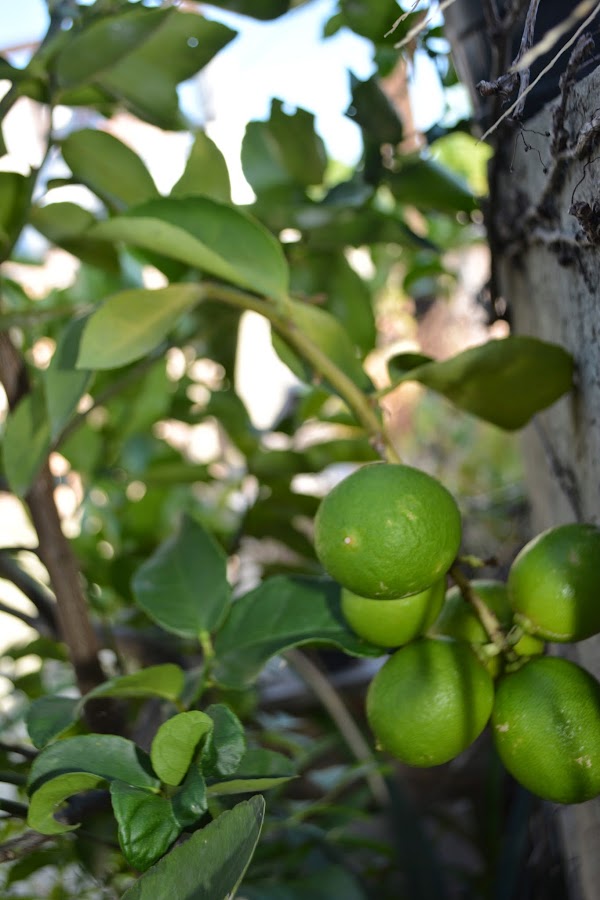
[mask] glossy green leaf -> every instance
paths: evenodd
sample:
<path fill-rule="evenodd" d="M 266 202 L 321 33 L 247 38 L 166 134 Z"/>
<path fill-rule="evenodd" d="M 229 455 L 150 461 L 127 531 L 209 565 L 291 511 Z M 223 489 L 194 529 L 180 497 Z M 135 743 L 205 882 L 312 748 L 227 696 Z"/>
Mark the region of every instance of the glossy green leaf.
<path fill-rule="evenodd" d="M 277 752 L 260 748 L 252 748 L 247 750 L 238 767 L 232 775 L 225 779 L 209 785 L 208 791 L 209 795 L 223 795 L 262 791 L 276 787 L 297 776 L 296 770 L 292 761 L 287 757 Z"/>
<path fill-rule="evenodd" d="M 211 631 L 217 627 L 225 614 L 231 598 L 231 589 L 226 578 L 226 556 L 208 532 L 192 518 L 184 516 L 179 532 L 159 547 L 155 554 L 138 569 L 133 578 L 132 587 L 137 604 L 153 619 L 166 630 L 185 637 L 197 638 L 203 631 Z"/>
<path fill-rule="evenodd" d="M 315 132 L 314 115 L 300 108 L 290 115 L 284 113 L 282 100 L 273 99 L 269 119 L 265 122 L 251 122 L 247 127 L 242 146 L 242 164 L 246 178 L 257 193 L 277 185 L 294 184 L 302 186 L 321 184 L 325 173 L 327 158 L 323 141 Z"/>
<path fill-rule="evenodd" d="M 58 775 L 47 781 L 33 793 L 28 810 L 27 823 L 30 827 L 39 832 L 48 835 L 59 834 L 72 831 L 79 827 L 77 824 L 70 825 L 57 821 L 54 815 L 69 797 L 80 792 L 100 788 L 104 783 L 104 779 L 96 775 L 81 772 Z"/>
<path fill-rule="evenodd" d="M 75 414 L 79 402 L 92 380 L 92 374 L 89 370 L 76 368 L 82 334 L 88 321 L 87 317 L 80 317 L 70 321 L 60 333 L 56 348 L 44 378 L 45 395 L 52 440 L 56 439 Z"/>
<path fill-rule="evenodd" d="M 268 659 L 292 647 L 307 644 L 332 644 L 353 655 L 381 655 L 374 648 L 357 638 L 346 625 L 340 610 L 339 585 L 327 581 L 277 576 L 265 581 L 257 588 L 236 601 L 225 624 L 215 640 L 216 662 L 215 674 L 219 681 L 228 686 L 241 688 L 253 682 Z"/>
<path fill-rule="evenodd" d="M 44 397 L 40 391 L 24 396 L 16 407 L 7 417 L 3 441 L 3 461 L 5 475 L 13 492 L 24 497 L 48 456 L 51 444 L 51 433 L 45 407 Z M 26 454 L 23 448 L 27 448 Z"/>
<path fill-rule="evenodd" d="M 419 209 L 434 210 L 454 215 L 458 211 L 470 212 L 477 208 L 477 201 L 467 184 L 450 170 L 444 167 L 434 160 L 417 158 L 403 160 L 397 172 L 388 175 L 385 179 L 396 199 L 401 203 L 415 206 Z"/>
<path fill-rule="evenodd" d="M 390 379 L 393 382 L 399 379 L 403 379 L 407 373 L 416 368 L 434 361 L 432 358 L 424 354 L 413 352 L 406 352 L 408 353 L 397 354 L 387 360 L 387 366 Z"/>
<path fill-rule="evenodd" d="M 179 83 L 192 77 L 211 61 L 213 57 L 235 37 L 236 32 L 219 22 L 206 19 L 194 13 L 176 11 L 172 7 L 158 28 L 137 48 L 99 76 L 97 80 L 101 87 L 125 103 L 134 114 L 161 128 L 169 130 L 187 126 L 180 112 L 176 87 Z"/>
<path fill-rule="evenodd" d="M 206 713 L 213 721 L 213 729 L 209 734 L 203 750 L 201 764 L 203 773 L 208 777 L 218 777 L 229 776 L 237 770 L 246 751 L 246 743 L 243 725 L 230 708 L 223 704 L 213 704 L 206 709 Z"/>
<path fill-rule="evenodd" d="M 0 172 L 0 261 L 4 260 L 17 238 L 25 222 L 27 210 L 30 202 L 31 178 L 15 172 Z"/>
<path fill-rule="evenodd" d="M 214 725 L 212 718 L 203 712 L 192 710 L 177 714 L 162 724 L 158 729 L 153 739 L 150 754 L 152 764 L 155 772 L 164 783 L 171 785 L 180 785 L 202 743 L 206 740 Z"/>
<path fill-rule="evenodd" d="M 252 857 L 260 834 L 264 813 L 264 800 L 258 796 L 237 805 L 231 810 L 223 813 L 206 827 L 194 833 L 189 840 L 173 849 L 168 855 L 140 878 L 123 896 L 122 900 L 156 900 L 167 897 L 171 900 L 228 900 L 234 896 Z"/>
<path fill-rule="evenodd" d="M 63 157 L 76 179 L 89 188 L 110 206 L 120 209 L 142 203 L 156 196 L 158 192 L 151 176 L 145 165 L 137 154 L 125 144 L 110 133 L 95 129 L 84 129 L 70 134 L 61 144 Z"/>
<path fill-rule="evenodd" d="M 63 87 L 77 86 L 105 72 L 147 40 L 154 31 L 160 27 L 171 14 L 171 10 L 159 9 L 149 9 L 138 6 L 119 15 L 106 16 L 98 19 L 70 41 L 56 58 L 54 72 L 59 84 Z"/>
<path fill-rule="evenodd" d="M 144 871 L 166 853 L 168 849 L 180 834 L 182 828 L 174 815 L 171 800 L 115 779 L 110 786 L 111 800 L 114 814 L 118 824 L 119 843 L 126 859 L 133 868 Z"/>
<path fill-rule="evenodd" d="M 572 388 L 574 365 L 573 357 L 561 347 L 528 336 L 515 336 L 499 340 L 493 340 L 441 362 L 427 362 L 408 371 L 396 382 L 417 381 L 445 396 L 460 408 L 506 430 L 515 430 L 524 426 L 534 414 L 552 404 Z"/>
<path fill-rule="evenodd" d="M 259 223 L 239 210 L 204 197 L 164 198 L 150 202 L 124 215 L 98 224 L 90 233 L 97 237 L 117 241 L 157 252 L 239 286 L 275 298 L 283 298 L 287 295 L 288 279 L 287 265 L 279 242 Z"/>
<path fill-rule="evenodd" d="M 117 697 L 121 698 L 150 697 L 158 697 L 175 703 L 179 699 L 184 687 L 185 678 L 184 673 L 180 666 L 171 663 L 167 663 L 144 668 L 134 673 L 116 677 L 106 681 L 85 695 L 84 702 L 96 697 Z"/>
<path fill-rule="evenodd" d="M 160 785 L 152 771 L 148 755 L 131 741 L 116 735 L 91 734 L 64 739 L 52 744 L 41 752 L 33 761 L 28 780 L 28 789 L 30 794 L 39 789 L 41 785 L 50 779 L 71 772 L 86 772 L 108 780 L 118 779 L 140 788 L 156 788 Z"/>
<path fill-rule="evenodd" d="M 230 180 L 225 158 L 217 146 L 205 132 L 199 130 L 195 135 L 183 174 L 171 191 L 171 196 L 179 197 L 201 195 L 217 201 L 230 202 L 231 198 Z"/>
<path fill-rule="evenodd" d="M 328 359 L 335 363 L 338 368 L 360 388 L 369 391 L 372 387 L 371 382 L 361 364 L 358 353 L 344 327 L 327 311 L 311 304 L 300 301 L 290 301 L 286 306 L 287 315 L 300 332 L 311 340 Z M 278 354 L 299 378 L 310 383 L 314 376 L 314 371 L 292 350 L 279 335 L 274 335 L 273 344 Z"/>
<path fill-rule="evenodd" d="M 182 828 L 187 828 L 200 820 L 208 808 L 206 785 L 198 766 L 192 765 L 179 789 L 172 795 L 172 807 L 174 816 Z"/>
<path fill-rule="evenodd" d="M 79 700 L 75 698 L 56 696 L 43 696 L 32 702 L 27 712 L 26 719 L 27 729 L 31 740 L 35 747 L 40 749 L 53 739 L 58 737 L 72 726 L 77 719 L 78 715 Z"/>
<path fill-rule="evenodd" d="M 153 290 L 145 289 L 135 289 L 122 291 L 107 299 L 88 319 L 82 335 L 77 363 L 79 368 L 90 369 L 107 369 L 120 367 L 136 360 L 154 350 L 174 327 L 178 318 L 198 303 L 201 298 L 201 291 L 196 284 L 173 284 L 166 287 Z"/>
<path fill-rule="evenodd" d="M 116 272 L 120 271 L 119 261 L 115 248 L 105 241 L 90 234 L 88 230 L 97 222 L 92 213 L 70 202 L 56 202 L 40 207 L 33 207 L 30 214 L 30 224 L 51 242 L 61 247 L 90 265 Z"/>

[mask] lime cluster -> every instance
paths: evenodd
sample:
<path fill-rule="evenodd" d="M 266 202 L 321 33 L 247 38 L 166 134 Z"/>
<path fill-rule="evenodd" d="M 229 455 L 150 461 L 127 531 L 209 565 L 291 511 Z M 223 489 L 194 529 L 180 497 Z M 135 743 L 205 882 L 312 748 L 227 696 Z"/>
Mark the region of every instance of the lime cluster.
<path fill-rule="evenodd" d="M 461 539 L 460 515 L 454 499 L 438 481 L 413 467 L 381 463 L 364 466 L 342 481 L 322 502 L 315 521 L 315 544 L 318 557 L 329 574 L 341 584 L 341 611 L 352 631 L 365 640 L 392 653 L 369 685 L 366 715 L 379 747 L 411 766 L 433 766 L 450 761 L 468 747 L 490 722 L 495 744 L 506 769 L 530 791 L 557 803 L 578 803 L 600 795 L 600 683 L 581 667 L 560 657 L 545 656 L 546 642 L 574 642 L 600 633 L 600 528 L 576 523 L 548 530 L 526 545 L 514 561 L 506 581 L 479 580 L 446 589 L 446 575 L 455 562 Z"/>

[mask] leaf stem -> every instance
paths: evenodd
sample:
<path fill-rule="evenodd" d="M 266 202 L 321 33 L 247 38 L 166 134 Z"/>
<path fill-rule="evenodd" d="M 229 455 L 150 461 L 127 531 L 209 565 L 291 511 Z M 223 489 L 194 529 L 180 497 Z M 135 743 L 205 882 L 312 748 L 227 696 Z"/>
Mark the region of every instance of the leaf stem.
<path fill-rule="evenodd" d="M 389 462 L 400 463 L 400 459 L 384 428 L 378 411 L 371 400 L 321 349 L 317 344 L 296 325 L 288 313 L 284 303 L 276 306 L 267 300 L 215 282 L 203 282 L 207 298 L 219 300 L 242 309 L 254 311 L 267 318 L 282 338 L 293 348 L 321 375 L 327 380 L 346 403 L 358 421 L 367 432 L 374 447 Z"/>

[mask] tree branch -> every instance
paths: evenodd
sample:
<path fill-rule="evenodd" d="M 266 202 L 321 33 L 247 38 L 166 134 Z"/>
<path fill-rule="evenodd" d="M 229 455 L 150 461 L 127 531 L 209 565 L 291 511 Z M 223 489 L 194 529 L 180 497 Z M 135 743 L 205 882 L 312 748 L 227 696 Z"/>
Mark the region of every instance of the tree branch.
<path fill-rule="evenodd" d="M 0 552 L 0 576 L 13 584 L 31 601 L 38 611 L 39 617 L 36 624 L 32 626 L 42 634 L 52 637 L 58 637 L 58 627 L 55 600 L 51 594 L 43 585 L 22 569 L 16 561 L 3 548 Z M 22 618 L 20 613 L 15 610 L 12 614 Z"/>

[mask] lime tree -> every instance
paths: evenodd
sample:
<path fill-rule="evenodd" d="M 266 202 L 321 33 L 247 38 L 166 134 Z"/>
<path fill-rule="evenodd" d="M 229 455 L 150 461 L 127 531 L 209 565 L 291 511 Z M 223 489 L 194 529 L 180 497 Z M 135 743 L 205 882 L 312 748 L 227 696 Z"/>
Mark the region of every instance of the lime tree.
<path fill-rule="evenodd" d="M 420 470 L 404 465 L 374 463 L 362 467 L 338 484 L 322 501 L 315 520 L 315 547 L 317 555 L 328 573 L 342 585 L 360 596 L 375 599 L 394 599 L 421 592 L 440 579 L 451 565 L 459 548 L 461 537 L 460 513 L 452 496 L 438 481 Z"/>

